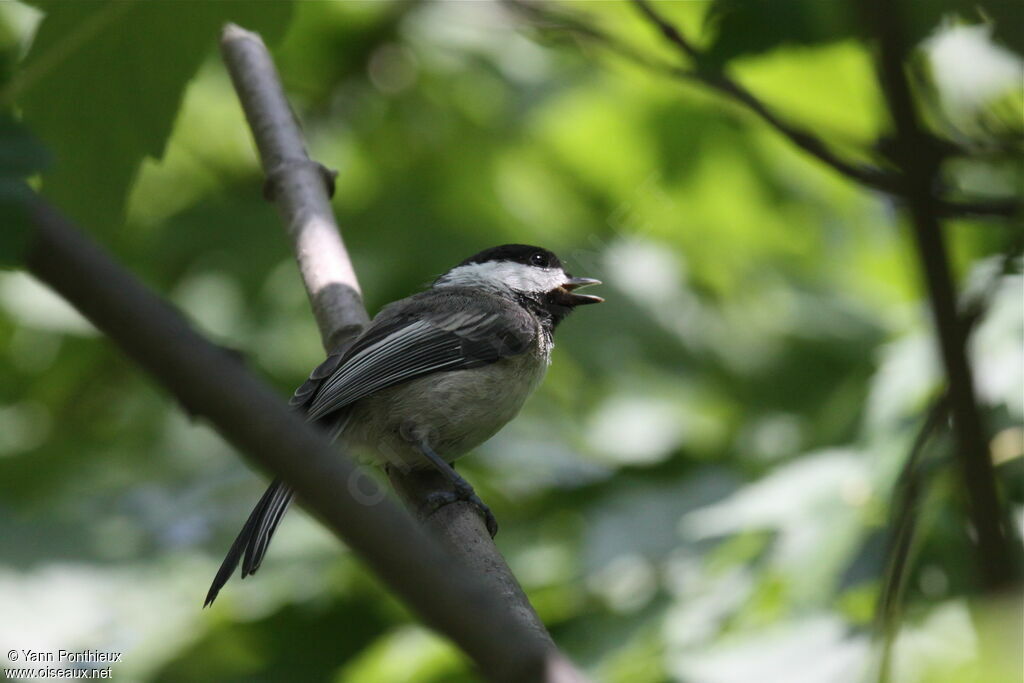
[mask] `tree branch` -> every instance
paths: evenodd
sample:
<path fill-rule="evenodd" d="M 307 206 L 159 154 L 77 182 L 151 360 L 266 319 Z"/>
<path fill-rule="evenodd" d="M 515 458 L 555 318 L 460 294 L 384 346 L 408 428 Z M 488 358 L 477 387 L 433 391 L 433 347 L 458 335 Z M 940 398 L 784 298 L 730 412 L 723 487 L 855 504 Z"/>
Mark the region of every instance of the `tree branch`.
<path fill-rule="evenodd" d="M 695 68 L 690 69 L 650 57 L 595 27 L 565 12 L 553 13 L 528 0 L 503 0 L 510 6 L 523 13 L 591 41 L 640 66 L 678 80 L 700 83 L 732 99 L 752 112 L 797 147 L 839 173 L 865 186 L 885 193 L 902 202 L 902 182 L 898 175 L 877 167 L 849 162 L 831 150 L 827 144 L 812 132 L 789 123 L 740 83 L 730 78 L 720 69 L 709 64 L 704 55 L 678 29 L 655 10 L 648 0 L 633 0 L 633 4 L 644 19 L 654 27 L 666 42 L 693 64 Z M 933 196 L 933 201 L 941 215 L 949 217 L 1010 218 L 1024 214 L 1024 204 L 1016 200 L 954 200 Z"/>
<path fill-rule="evenodd" d="M 229 24 L 222 33 L 221 50 L 258 145 L 271 194 L 294 241 L 298 264 L 311 299 L 328 353 L 360 331 L 367 321 L 356 278 L 333 217 L 318 164 L 308 158 L 297 123 L 288 104 L 270 56 L 258 35 Z M 478 511 L 469 503 L 458 502 L 443 507 L 422 521 L 452 557 L 466 568 L 498 599 L 509 618 L 531 633 L 536 640 L 554 646 L 547 631 L 481 521 Z M 426 495 L 446 486 L 432 471 L 388 471 L 392 484 L 413 511 L 425 509 Z"/>
<path fill-rule="evenodd" d="M 957 458 L 960 464 L 967 496 L 968 513 L 977 538 L 979 570 L 984 584 L 992 590 L 1014 582 L 1018 572 L 1019 541 L 1001 503 L 985 434 L 975 397 L 972 372 L 966 356 L 967 328 L 957 314 L 956 297 L 940 222 L 936 212 L 931 193 L 938 171 L 939 160 L 918 123 L 912 95 L 904 73 L 906 50 L 898 8 L 881 0 L 873 0 L 861 6 L 868 24 L 877 38 L 876 66 L 896 133 L 893 143 L 893 156 L 902 171 L 904 186 L 901 193 L 905 198 L 923 271 L 948 383 L 949 406 L 954 419 Z"/>
<path fill-rule="evenodd" d="M 357 278 L 334 219 L 329 197 L 333 192 L 333 174 L 308 157 L 298 123 L 287 101 L 268 52 L 259 36 L 233 24 L 228 24 L 222 31 L 221 50 L 257 145 L 266 175 L 265 195 L 273 200 L 292 240 L 296 258 L 326 350 L 330 352 L 336 351 L 355 338 L 368 322 Z"/>

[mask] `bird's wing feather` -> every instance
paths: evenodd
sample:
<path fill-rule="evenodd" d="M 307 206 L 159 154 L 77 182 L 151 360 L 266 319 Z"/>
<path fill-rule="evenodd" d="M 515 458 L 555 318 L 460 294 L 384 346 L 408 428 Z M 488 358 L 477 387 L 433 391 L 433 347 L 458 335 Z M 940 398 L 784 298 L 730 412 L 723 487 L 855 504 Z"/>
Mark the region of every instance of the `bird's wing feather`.
<path fill-rule="evenodd" d="M 414 297 L 397 311 L 385 309 L 342 357 L 331 357 L 312 374 L 310 380 L 297 391 L 291 403 L 306 409 L 308 420 L 315 421 L 375 392 L 433 372 L 479 367 L 524 352 L 535 338 L 536 329 L 529 315 L 515 303 L 487 295 L 454 292 Z"/>

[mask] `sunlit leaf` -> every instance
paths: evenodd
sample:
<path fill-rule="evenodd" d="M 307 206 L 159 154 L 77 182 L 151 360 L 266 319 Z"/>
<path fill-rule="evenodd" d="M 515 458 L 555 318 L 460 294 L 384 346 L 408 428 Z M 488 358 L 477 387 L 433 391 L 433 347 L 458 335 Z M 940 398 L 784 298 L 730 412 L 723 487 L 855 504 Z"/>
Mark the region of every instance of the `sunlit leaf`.
<path fill-rule="evenodd" d="M 269 42 L 280 36 L 288 23 L 290 2 L 144 2 L 132 0 L 109 0 L 102 2 L 37 2 L 46 13 L 30 50 L 12 87 L 27 121 L 54 152 L 56 163 L 44 179 L 43 193 L 80 222 L 93 229 L 112 232 L 120 222 L 127 190 L 143 158 L 161 156 L 186 84 L 217 43 L 219 29 L 228 20 L 262 32 Z"/>

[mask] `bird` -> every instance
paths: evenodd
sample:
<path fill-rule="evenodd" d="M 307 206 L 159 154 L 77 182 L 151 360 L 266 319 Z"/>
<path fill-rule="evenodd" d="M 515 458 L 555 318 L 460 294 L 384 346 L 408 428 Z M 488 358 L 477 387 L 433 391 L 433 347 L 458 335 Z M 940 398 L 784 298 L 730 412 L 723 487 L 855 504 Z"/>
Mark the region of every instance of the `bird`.
<path fill-rule="evenodd" d="M 506 244 L 482 250 L 441 274 L 426 290 L 384 306 L 348 348 L 328 356 L 293 394 L 289 405 L 304 414 L 307 421 L 327 430 L 343 452 L 364 463 L 406 470 L 437 469 L 453 487 L 430 498 L 436 506 L 463 499 L 472 503 L 480 512 L 492 537 L 498 532 L 495 518 L 467 481 L 453 469 L 453 462 L 489 439 L 515 417 L 544 376 L 550 362 L 555 328 L 578 306 L 603 302 L 602 297 L 577 293 L 578 288 L 600 284 L 600 280 L 570 275 L 554 252 L 532 245 Z M 293 491 L 280 479 L 275 479 L 256 505 L 229 550 L 210 587 L 203 607 L 211 605 L 240 562 L 242 579 L 258 571 L 272 537 L 293 497 Z"/>

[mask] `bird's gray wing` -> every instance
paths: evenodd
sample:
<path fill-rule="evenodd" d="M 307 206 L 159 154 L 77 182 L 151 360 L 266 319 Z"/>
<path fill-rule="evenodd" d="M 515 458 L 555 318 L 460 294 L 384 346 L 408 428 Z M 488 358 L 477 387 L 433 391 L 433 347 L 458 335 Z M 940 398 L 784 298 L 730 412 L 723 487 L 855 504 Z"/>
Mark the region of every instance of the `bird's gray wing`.
<path fill-rule="evenodd" d="M 478 367 L 527 351 L 536 334 L 535 324 L 526 311 L 514 303 L 481 294 L 444 293 L 439 295 L 414 297 L 397 310 L 384 311 L 344 355 L 330 358 L 313 372 L 309 381 L 296 391 L 291 404 L 305 408 L 309 420 L 316 421 L 378 391 L 434 372 Z"/>

